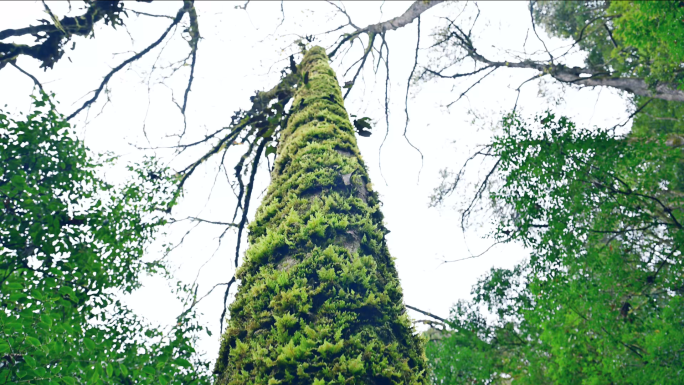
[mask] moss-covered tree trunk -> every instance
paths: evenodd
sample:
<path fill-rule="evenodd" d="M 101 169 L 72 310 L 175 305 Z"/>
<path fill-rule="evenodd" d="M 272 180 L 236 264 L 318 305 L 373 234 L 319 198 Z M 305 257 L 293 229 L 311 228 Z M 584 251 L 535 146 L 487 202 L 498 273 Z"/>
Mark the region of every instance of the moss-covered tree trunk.
<path fill-rule="evenodd" d="M 249 243 L 245 261 L 237 273 L 241 283 L 235 300 L 230 307 L 230 320 L 223 336 L 216 369 L 219 384 L 426 384 L 426 363 L 420 338 L 414 334 L 404 306 L 398 277 L 384 239 L 387 232 L 383 225 L 377 194 L 373 192 L 357 146 L 353 128 L 343 104 L 340 88 L 323 49 L 316 47 L 307 52 L 299 68 L 302 79 L 297 87 L 288 124 L 282 134 L 269 190 L 250 227 Z"/>

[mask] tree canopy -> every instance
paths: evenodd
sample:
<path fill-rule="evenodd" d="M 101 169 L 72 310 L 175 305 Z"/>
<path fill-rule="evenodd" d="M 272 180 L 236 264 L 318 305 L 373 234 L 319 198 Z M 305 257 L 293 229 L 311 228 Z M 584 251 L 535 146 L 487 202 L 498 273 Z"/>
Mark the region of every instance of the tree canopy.
<path fill-rule="evenodd" d="M 3 383 L 64 384 L 141 384 L 145 383 L 188 384 L 208 383 L 208 376 L 191 368 L 208 365 L 195 354 L 193 346 L 197 331 L 202 331 L 192 312 L 178 316 L 176 327 L 165 330 L 153 326 L 138 317 L 117 299 L 117 293 L 134 291 L 140 284 L 139 277 L 146 273 L 163 273 L 166 267 L 158 261 L 145 261 L 143 257 L 146 246 L 167 221 L 155 211 L 172 197 L 173 187 L 168 171 L 151 158 L 146 164 L 130 165 L 131 179 L 120 187 L 103 181 L 97 172 L 108 158 L 94 158 L 77 138 L 48 95 L 43 93 L 34 100 L 34 110 L 24 116 L 12 117 L 0 111 L 0 198 L 3 203 L 0 225 L 0 303 L 3 309 L 0 313 L 0 352 L 3 356 L 0 379 Z"/>
<path fill-rule="evenodd" d="M 475 155 L 497 160 L 485 183 L 489 183 L 489 199 L 499 223 L 491 237 L 500 242 L 520 242 L 532 251 L 528 260 L 511 269 L 492 268 L 472 290 L 472 301 L 461 300 L 454 308 L 447 323 L 451 329 L 434 333 L 428 351 L 437 383 L 494 383 L 507 381 L 524 384 L 584 384 L 591 383 L 660 384 L 677 383 L 682 362 L 682 289 L 683 214 L 682 208 L 684 161 L 682 154 L 681 101 L 634 96 L 634 120 L 629 134 L 617 135 L 614 127 L 577 128 L 571 119 L 549 112 L 529 120 L 515 113 L 502 117 L 502 133 Z M 674 2 L 542 2 L 535 12 L 538 21 L 554 35 L 573 39 L 586 53 L 586 67 L 632 78 L 642 78 L 653 89 L 666 83 L 681 88 L 681 45 L 674 43 L 684 37 L 681 4 Z M 436 190 L 434 199 L 441 201 L 456 188 L 459 179 L 448 181 Z"/>
<path fill-rule="evenodd" d="M 624 383 L 628 384 L 677 383 L 682 361 L 680 350 L 684 337 L 678 325 L 684 322 L 682 310 L 683 267 L 681 253 L 684 240 L 682 229 L 682 152 L 679 144 L 674 145 L 664 136 L 631 136 L 627 139 L 612 137 L 609 132 L 578 129 L 569 119 L 549 114 L 528 122 L 512 114 L 503 120 L 504 133 L 492 143 L 490 154 L 498 158 L 502 185 L 491 195 L 492 203 L 500 207 L 502 218 L 494 235 L 497 239 L 518 240 L 532 250 L 529 260 L 511 270 L 495 268 L 473 288 L 473 302 L 462 301 L 454 309 L 450 324 L 454 332 L 431 345 L 429 352 L 437 377 L 448 383 L 468 383 L 472 381 L 492 381 L 506 375 L 521 383 L 537 384 Z"/>

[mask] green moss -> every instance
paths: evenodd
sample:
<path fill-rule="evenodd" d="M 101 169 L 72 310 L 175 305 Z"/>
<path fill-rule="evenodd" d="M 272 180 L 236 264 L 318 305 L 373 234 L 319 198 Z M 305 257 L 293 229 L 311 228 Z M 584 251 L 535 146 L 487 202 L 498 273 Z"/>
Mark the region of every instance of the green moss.
<path fill-rule="evenodd" d="M 353 129 L 343 105 L 340 88 L 323 49 L 315 47 L 304 56 L 300 71 L 308 81 L 298 83 L 288 124 L 282 134 L 270 187 L 254 221 L 250 224 L 249 249 L 238 273 L 241 283 L 235 301 L 231 304 L 229 325 L 222 337 L 220 354 L 216 366 L 219 384 L 426 384 L 426 364 L 421 340 L 414 332 L 405 310 L 397 274 L 384 239 L 386 233 L 377 195 L 370 190 L 370 181 L 357 147 Z"/>

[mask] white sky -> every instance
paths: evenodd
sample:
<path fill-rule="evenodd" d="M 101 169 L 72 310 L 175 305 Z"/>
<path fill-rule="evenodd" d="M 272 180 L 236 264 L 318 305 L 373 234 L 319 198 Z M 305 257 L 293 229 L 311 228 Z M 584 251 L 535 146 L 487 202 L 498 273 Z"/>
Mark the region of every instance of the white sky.
<path fill-rule="evenodd" d="M 438 171 L 443 168 L 458 169 L 478 144 L 486 144 L 503 112 L 510 111 L 515 102 L 517 86 L 535 72 L 523 70 L 500 70 L 482 82 L 451 108 L 444 108 L 477 78 L 433 81 L 413 86 L 408 108 L 411 117 L 408 136 L 425 156 L 419 183 L 420 157 L 403 139 L 405 89 L 415 55 L 416 23 L 404 28 L 387 33 L 390 55 L 390 129 L 382 154 L 383 181 L 378 164 L 378 150 L 384 135 L 384 63 L 375 76 L 370 66 L 345 102 L 348 112 L 377 121 L 371 137 L 357 139 L 376 189 L 380 194 L 389 234 L 387 238 L 404 290 L 406 303 L 446 318 L 456 300 L 470 298 L 470 288 L 490 267 L 511 267 L 527 255 L 523 249 L 513 244 L 497 246 L 480 258 L 445 264 L 441 261 L 470 257 L 487 249 L 487 217 L 475 218 L 485 225 L 462 234 L 457 203 L 470 198 L 473 188 L 461 191 L 447 207 L 428 209 L 429 195 L 439 183 Z M 275 85 L 298 36 L 331 30 L 346 21 L 329 3 L 285 2 L 285 21 L 281 26 L 280 2 L 251 2 L 245 11 L 228 2 L 196 2 L 201 35 L 196 72 L 188 107 L 187 143 L 228 124 L 235 109 L 249 107 L 249 95 Z M 114 76 L 109 85 L 111 102 L 103 108 L 107 95 L 102 95 L 89 113 L 75 118 L 76 129 L 94 152 L 110 151 L 123 155 L 123 161 L 136 161 L 143 153 L 130 144 L 143 147 L 173 145 L 183 128 L 182 117 L 171 99 L 171 89 L 180 104 L 190 70 L 182 68 L 163 85 L 158 83 L 169 71 L 162 68 L 188 55 L 188 44 L 179 36 L 182 28 L 144 58 Z M 170 21 L 162 18 L 138 17 L 131 13 L 126 21 L 129 33 L 100 25 L 94 39 L 75 37 L 76 47 L 52 69 L 44 73 L 33 59 L 21 57 L 17 64 L 40 79 L 47 90 L 55 92 L 65 116 L 77 109 L 87 92 L 96 88 L 108 70 L 157 39 Z M 625 97 L 613 90 L 564 89 L 550 80 L 542 87 L 535 81 L 523 87 L 518 106 L 526 117 L 550 108 L 573 118 L 581 126 L 609 127 L 627 118 Z M 201 223 L 169 257 L 178 280 L 199 282 L 199 295 L 232 276 L 236 233 L 229 230 L 217 250 L 222 227 Z M 526 33 L 531 26 L 526 2 L 481 2 L 481 16 L 472 34 L 482 53 L 496 59 L 512 58 L 503 49 L 522 51 Z M 204 163 L 190 180 L 184 200 L 174 211 L 174 218 L 193 216 L 229 223 L 236 200 L 221 174 L 213 187 L 219 159 Z M 131 306 L 154 323 L 169 324 L 183 309 L 168 291 L 167 283 L 159 278 L 146 278 L 144 288 L 126 300 Z M 0 71 L 0 103 L 9 112 L 27 111 L 33 82 L 9 65 Z M 402 14 L 409 2 L 350 2 L 345 5 L 355 24 L 363 26 Z M 220 287 L 199 304 L 203 323 L 214 331 L 213 337 L 203 336 L 198 348 L 214 360 L 218 347 L 223 291 Z M 0 29 L 21 28 L 47 17 L 40 2 L 0 2 Z M 462 10 L 465 2 L 436 6 L 422 17 L 421 47 L 429 47 L 434 29 L 448 16 L 454 17 Z M 192 225 L 186 222 L 166 228 L 167 235 L 151 246 L 149 258 L 158 257 L 163 243 L 176 244 Z M 127 3 L 127 7 L 151 13 L 174 15 L 181 3 L 155 2 L 151 4 Z M 358 43 L 342 62 L 332 62 L 341 82 L 352 78 L 343 72 L 361 54 Z M 151 150 L 179 170 L 206 148 L 172 159 L 169 152 Z M 487 167 L 475 162 L 466 182 L 475 183 Z M 525 48 L 528 53 L 542 48 L 530 30 Z M 61 16 L 67 12 L 69 4 L 50 2 L 51 10 Z M 568 44 L 538 32 L 550 48 Z M 270 182 L 264 168 L 258 181 L 260 193 Z M 434 54 L 422 49 L 417 72 Z M 471 3 L 459 19 L 465 23 L 476 11 Z M 81 14 L 81 3 L 73 2 L 72 14 Z M 558 106 L 544 95 L 563 96 Z M 574 55 L 570 64 L 581 64 L 582 56 Z M 239 155 L 237 151 L 225 163 L 231 165 Z M 329 46 L 330 36 L 317 41 Z M 14 41 L 32 44 L 32 38 Z M 412 311 L 414 319 L 427 318 Z M 107 177 L 121 178 L 114 170 Z M 256 209 L 260 199 L 251 204 Z"/>

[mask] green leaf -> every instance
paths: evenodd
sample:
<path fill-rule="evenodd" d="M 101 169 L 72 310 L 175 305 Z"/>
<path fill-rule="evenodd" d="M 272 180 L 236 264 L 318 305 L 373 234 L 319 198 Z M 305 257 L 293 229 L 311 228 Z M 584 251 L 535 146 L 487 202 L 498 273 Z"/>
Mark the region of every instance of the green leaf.
<path fill-rule="evenodd" d="M 95 350 L 96 346 L 95 342 L 91 339 L 86 337 L 83 341 L 86 346 L 87 349 L 93 351 Z"/>
<path fill-rule="evenodd" d="M 98 370 L 95 370 L 89 381 L 89 383 L 98 383 L 96 382 L 100 379 L 100 375 Z"/>
<path fill-rule="evenodd" d="M 174 360 L 175 364 L 176 364 L 185 368 L 188 368 L 192 366 L 191 363 L 187 360 L 183 358 L 178 358 Z"/>
<path fill-rule="evenodd" d="M 73 299 L 74 299 L 74 291 L 71 287 L 67 286 L 61 286 L 58 291 L 61 294 L 66 295 Z"/>
<path fill-rule="evenodd" d="M 45 314 L 41 314 L 40 317 L 41 321 L 48 325 L 48 326 L 52 326 L 52 319 L 49 315 Z"/>
<path fill-rule="evenodd" d="M 24 360 L 31 368 L 35 368 L 36 364 L 36 360 L 32 357 L 27 355 L 25 357 L 24 355 Z"/>
<path fill-rule="evenodd" d="M 5 287 L 10 290 L 21 290 L 23 289 L 23 285 L 19 284 L 21 283 L 14 282 L 13 282 L 6 284 Z"/>

